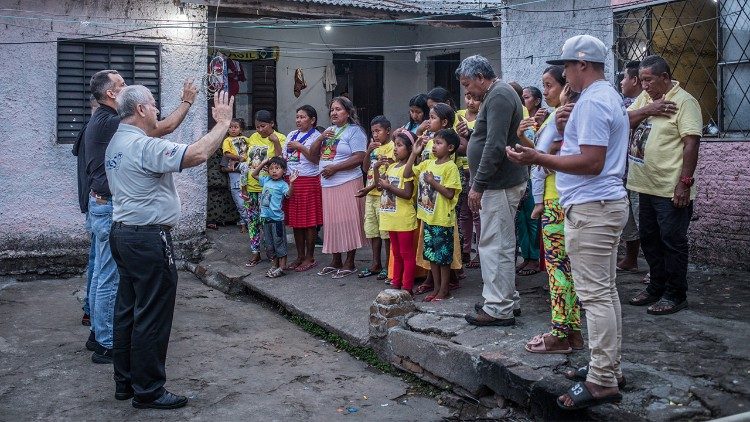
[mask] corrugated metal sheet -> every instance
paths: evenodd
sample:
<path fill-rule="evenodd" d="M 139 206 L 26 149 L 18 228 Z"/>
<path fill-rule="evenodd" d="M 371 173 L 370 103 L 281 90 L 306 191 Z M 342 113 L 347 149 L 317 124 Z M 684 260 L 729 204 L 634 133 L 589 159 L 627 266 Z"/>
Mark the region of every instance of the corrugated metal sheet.
<path fill-rule="evenodd" d="M 457 0 L 424 0 L 418 1 L 396 0 L 290 0 L 299 3 L 304 3 L 326 5 L 347 6 L 359 8 L 397 12 L 423 14 L 430 15 L 481 14 L 487 11 L 492 11 L 505 5 L 502 0 L 465 0 L 461 1 Z"/>

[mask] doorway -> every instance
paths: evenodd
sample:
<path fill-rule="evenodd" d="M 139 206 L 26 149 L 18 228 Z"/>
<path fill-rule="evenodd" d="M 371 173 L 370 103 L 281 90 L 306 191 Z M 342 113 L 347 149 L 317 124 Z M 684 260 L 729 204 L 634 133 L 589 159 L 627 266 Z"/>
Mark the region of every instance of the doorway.
<path fill-rule="evenodd" d="M 358 116 L 363 128 L 369 135 L 370 121 L 375 117 L 383 114 L 383 56 L 365 55 L 352 55 L 334 54 L 333 61 L 336 71 L 337 85 L 334 91 L 334 96 L 344 95 L 351 99 L 356 108 Z"/>
<path fill-rule="evenodd" d="M 455 107 L 458 109 L 461 105 L 460 96 L 460 84 L 458 80 L 455 76 L 455 72 L 460 64 L 460 53 L 452 53 L 450 54 L 441 55 L 430 57 L 434 64 L 434 87 L 441 86 L 449 91 Z"/>

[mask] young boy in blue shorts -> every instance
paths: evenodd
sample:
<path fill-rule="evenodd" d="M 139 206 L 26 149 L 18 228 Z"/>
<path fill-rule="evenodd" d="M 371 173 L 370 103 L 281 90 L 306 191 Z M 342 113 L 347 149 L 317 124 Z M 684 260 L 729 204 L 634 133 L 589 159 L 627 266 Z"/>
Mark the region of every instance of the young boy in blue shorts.
<path fill-rule="evenodd" d="M 272 260 L 273 264 L 266 274 L 267 277 L 276 278 L 285 275 L 282 269 L 286 266 L 287 256 L 287 243 L 284 222 L 284 212 L 282 208 L 282 201 L 285 197 L 289 197 L 293 194 L 292 185 L 298 174 L 294 171 L 289 178 L 289 183 L 282 180 L 287 168 L 287 163 L 283 158 L 276 156 L 265 159 L 252 173 L 252 177 L 258 180 L 262 190 L 260 197 L 260 202 L 263 237 L 267 253 Z M 261 171 L 267 167 L 267 175 L 259 176 Z"/>

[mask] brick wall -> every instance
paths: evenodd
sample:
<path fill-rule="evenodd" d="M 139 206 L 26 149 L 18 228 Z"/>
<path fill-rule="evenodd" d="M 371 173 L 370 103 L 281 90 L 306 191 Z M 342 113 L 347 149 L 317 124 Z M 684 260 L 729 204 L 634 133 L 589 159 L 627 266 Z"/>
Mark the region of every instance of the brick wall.
<path fill-rule="evenodd" d="M 750 202 L 750 141 L 742 142 L 715 142 L 705 141 L 701 143 L 697 172 L 698 195 L 696 199 L 694 217 L 690 227 L 691 262 L 697 262 L 750 269 Z"/>

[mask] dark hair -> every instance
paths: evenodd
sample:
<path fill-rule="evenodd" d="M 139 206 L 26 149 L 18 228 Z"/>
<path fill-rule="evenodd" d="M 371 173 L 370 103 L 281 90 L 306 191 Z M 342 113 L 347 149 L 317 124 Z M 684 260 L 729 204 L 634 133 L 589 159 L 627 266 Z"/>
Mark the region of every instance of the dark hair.
<path fill-rule="evenodd" d="M 460 140 L 458 134 L 451 128 L 447 129 L 442 129 L 435 134 L 435 138 L 440 138 L 446 141 L 450 145 L 454 146 L 454 153 L 460 145 Z"/>
<path fill-rule="evenodd" d="M 448 120 L 448 127 L 452 127 L 455 122 L 455 112 L 453 108 L 449 104 L 443 103 L 436 103 L 432 108 L 432 112 L 433 110 L 440 120 Z"/>
<path fill-rule="evenodd" d="M 317 125 L 318 119 L 317 112 L 315 108 L 310 105 L 303 105 L 298 108 L 297 108 L 296 112 L 303 111 L 306 113 L 309 118 L 314 119 L 313 126 Z"/>
<path fill-rule="evenodd" d="M 453 100 L 452 100 L 450 92 L 446 89 L 442 87 L 438 86 L 429 91 L 426 95 L 427 99 L 439 103 L 445 103 L 454 108 Z"/>
<path fill-rule="evenodd" d="M 409 107 L 416 107 L 420 108 L 423 112 L 423 121 L 428 119 L 429 112 L 429 108 L 427 105 L 427 95 L 423 94 L 418 94 L 410 99 L 409 103 Z M 412 122 L 410 116 L 410 122 L 418 125 L 423 122 Z"/>
<path fill-rule="evenodd" d="M 626 63 L 624 73 L 628 73 L 626 74 L 631 78 L 637 78 L 638 76 L 639 69 L 641 62 L 639 61 L 630 61 Z"/>
<path fill-rule="evenodd" d="M 523 103 L 523 87 L 517 82 L 513 81 L 508 83 L 514 89 L 522 103 Z"/>
<path fill-rule="evenodd" d="M 661 75 L 663 73 L 667 73 L 670 79 L 672 78 L 671 68 L 665 59 L 660 56 L 656 55 L 650 55 L 645 58 L 640 62 L 639 69 L 650 69 L 653 73 Z"/>
<path fill-rule="evenodd" d="M 254 116 L 254 120 L 259 122 L 266 123 L 274 123 L 274 121 L 273 116 L 271 112 L 267 110 L 260 110 L 256 112 Z"/>
<path fill-rule="evenodd" d="M 91 77 L 90 82 L 90 89 L 91 93 L 97 101 L 104 101 L 106 98 L 106 91 L 112 88 L 113 84 L 110 78 L 109 74 L 120 74 L 115 70 L 102 70 L 97 72 Z"/>
<path fill-rule="evenodd" d="M 384 115 L 380 115 L 373 118 L 370 123 L 370 126 L 380 125 L 383 129 L 390 130 L 392 126 L 391 127 L 391 123 Z"/>
<path fill-rule="evenodd" d="M 566 82 L 567 82 L 564 76 L 564 66 L 560 65 L 553 65 L 548 67 L 543 71 L 543 75 L 546 74 L 550 74 L 561 86 L 565 86 Z"/>
<path fill-rule="evenodd" d="M 231 123 L 235 123 L 235 122 L 239 124 L 241 130 L 245 130 L 246 126 L 245 122 L 243 118 L 233 118 L 231 121 Z"/>
<path fill-rule="evenodd" d="M 269 166 L 272 164 L 276 164 L 280 166 L 282 170 L 286 171 L 287 169 L 287 164 L 286 160 L 279 156 L 275 156 L 271 158 L 270 159 L 267 165 Z"/>
<path fill-rule="evenodd" d="M 540 100 L 540 104 L 543 97 L 542 93 L 537 87 L 533 86 L 528 86 L 522 89 L 527 90 L 530 92 L 531 96 L 535 98 L 536 99 Z"/>
<path fill-rule="evenodd" d="M 408 135 L 412 133 L 408 131 L 400 131 L 396 133 L 395 138 L 399 138 L 403 143 L 409 152 L 411 152 L 413 148 L 413 143 L 412 138 L 408 137 L 410 136 Z"/>
<path fill-rule="evenodd" d="M 331 106 L 335 102 L 337 102 L 342 105 L 342 106 L 349 114 L 348 122 L 351 124 L 360 125 L 358 117 L 356 112 L 356 108 L 354 107 L 353 102 L 348 98 L 343 96 L 334 97 L 331 101 Z"/>

